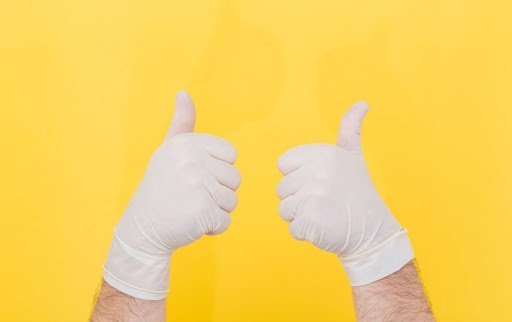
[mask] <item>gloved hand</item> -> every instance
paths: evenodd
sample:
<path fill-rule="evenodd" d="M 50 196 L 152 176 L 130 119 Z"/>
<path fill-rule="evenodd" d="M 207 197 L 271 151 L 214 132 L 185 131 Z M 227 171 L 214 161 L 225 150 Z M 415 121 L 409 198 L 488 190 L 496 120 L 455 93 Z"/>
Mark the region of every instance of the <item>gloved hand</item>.
<path fill-rule="evenodd" d="M 236 207 L 237 199 L 235 192 L 241 182 L 239 172 L 232 166 L 236 158 L 236 152 L 233 146 L 223 139 L 207 134 L 192 134 L 195 121 L 195 110 L 191 98 L 184 92 L 180 92 L 177 96 L 174 116 L 168 133 L 164 141 L 152 156 L 145 174 L 139 186 L 115 230 L 108 258 L 104 267 L 104 278 L 110 285 L 127 294 L 141 299 L 154 300 L 165 298 L 168 291 L 170 260 L 171 254 L 178 248 L 191 243 L 206 234 L 219 234 L 225 231 L 230 224 L 230 213 Z"/>
<path fill-rule="evenodd" d="M 280 216 L 289 223 L 289 229 L 295 239 L 309 241 L 319 248 L 336 254 L 341 260 L 352 286 L 365 285 L 385 277 L 397 271 L 414 257 L 412 249 L 405 229 L 401 227 L 378 194 L 372 182 L 362 155 L 360 135 L 361 123 L 368 109 L 365 103 L 361 102 L 354 105 L 346 114 L 342 120 L 336 145 L 326 144 L 311 144 L 295 147 L 284 153 L 279 160 L 278 167 L 285 176 L 279 183 L 277 190 L 281 201 L 279 207 Z"/>

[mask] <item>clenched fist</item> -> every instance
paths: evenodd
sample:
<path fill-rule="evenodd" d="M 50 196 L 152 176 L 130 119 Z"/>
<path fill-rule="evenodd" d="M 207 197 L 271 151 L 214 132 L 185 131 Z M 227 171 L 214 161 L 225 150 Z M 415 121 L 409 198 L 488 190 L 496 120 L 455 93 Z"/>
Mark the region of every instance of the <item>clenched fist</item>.
<path fill-rule="evenodd" d="M 175 114 L 168 133 L 164 141 L 152 156 L 143 179 L 115 230 L 108 258 L 104 268 L 104 278 L 112 286 L 125 293 L 142 299 L 155 300 L 164 298 L 168 291 L 169 270 L 171 254 L 178 248 L 187 245 L 207 234 L 218 234 L 224 232 L 230 224 L 230 212 L 235 209 L 237 202 L 235 191 L 240 186 L 240 173 L 233 167 L 236 157 L 236 151 L 230 143 L 213 135 L 192 133 L 195 120 L 195 111 L 191 98 L 184 92 L 180 92 L 176 99 Z"/>
<path fill-rule="evenodd" d="M 280 217 L 289 222 L 290 233 L 298 240 L 305 240 L 324 250 L 335 253 L 341 260 L 352 285 L 356 286 L 370 283 L 396 272 L 414 257 L 412 249 L 405 229 L 401 227 L 377 192 L 368 172 L 361 150 L 360 130 L 363 119 L 368 109 L 366 103 L 360 102 L 353 106 L 344 117 L 341 124 L 336 145 L 326 144 L 310 144 L 296 147 L 284 153 L 279 160 L 278 167 L 285 177 L 279 182 L 277 190 L 281 201 L 279 208 Z"/>

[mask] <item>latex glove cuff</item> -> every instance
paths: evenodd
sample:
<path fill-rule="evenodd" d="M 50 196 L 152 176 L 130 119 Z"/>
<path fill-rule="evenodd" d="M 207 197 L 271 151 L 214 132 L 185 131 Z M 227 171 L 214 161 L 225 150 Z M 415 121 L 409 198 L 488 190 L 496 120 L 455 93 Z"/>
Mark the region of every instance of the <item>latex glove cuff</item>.
<path fill-rule="evenodd" d="M 130 247 L 118 237 L 115 231 L 107 261 L 104 266 L 104 271 L 103 276 L 106 282 L 122 292 L 134 297 L 147 300 L 160 300 L 165 298 L 168 292 L 170 261 L 170 256 L 157 256 L 145 254 Z"/>
<path fill-rule="evenodd" d="M 352 256 L 345 257 L 338 255 L 344 267 L 352 286 L 359 286 L 369 284 L 392 274 L 399 270 L 414 258 L 413 250 L 405 228 L 403 228 L 375 247 L 362 253 Z"/>

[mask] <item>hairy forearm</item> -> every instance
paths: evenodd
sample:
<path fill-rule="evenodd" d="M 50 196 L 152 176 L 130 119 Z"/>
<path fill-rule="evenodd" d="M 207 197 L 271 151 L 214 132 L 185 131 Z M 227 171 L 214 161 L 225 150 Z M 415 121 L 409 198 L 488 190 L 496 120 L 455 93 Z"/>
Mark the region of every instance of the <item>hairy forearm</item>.
<path fill-rule="evenodd" d="M 123 293 L 110 286 L 107 282 L 103 281 L 101 289 L 97 299 L 95 307 L 91 318 L 91 322 L 100 322 L 107 321 L 111 322 L 116 321 L 127 321 L 134 322 L 139 321 L 160 322 L 165 321 L 165 300 L 158 300 L 154 301 L 138 299 Z"/>
<path fill-rule="evenodd" d="M 358 321 L 435 321 L 427 298 L 424 292 L 415 264 L 412 260 L 400 270 L 393 274 L 375 282 L 364 286 L 353 287 L 353 294 L 355 303 L 355 307 Z"/>

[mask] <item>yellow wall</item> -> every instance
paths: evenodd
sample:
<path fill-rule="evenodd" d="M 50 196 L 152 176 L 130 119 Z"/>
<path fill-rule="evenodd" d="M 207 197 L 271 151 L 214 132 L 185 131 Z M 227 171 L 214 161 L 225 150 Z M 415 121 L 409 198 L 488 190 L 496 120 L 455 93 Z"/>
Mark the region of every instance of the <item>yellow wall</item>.
<path fill-rule="evenodd" d="M 189 89 L 198 106 L 198 131 L 215 133 L 233 142 L 239 149 L 238 166 L 243 175 L 239 207 L 234 213 L 232 228 L 220 237 L 208 237 L 174 254 L 168 312 L 171 321 L 348 321 L 354 319 L 349 286 L 336 257 L 294 240 L 277 214 L 276 184 L 280 176 L 276 168 L 277 157 L 289 147 L 306 142 L 334 142 L 339 119 L 350 103 L 365 98 L 372 108 L 364 127 L 364 150 L 376 185 L 401 223 L 409 229 L 425 283 L 438 318 L 442 321 L 503 321 L 512 319 L 511 295 L 512 192 L 512 26 L 510 1 L 437 0 L 433 1 L 281 1 L 269 0 L 247 1 L 212 0 L 194 1 L 2 1 L 0 5 L 0 256 L 0 321 L 85 321 L 89 313 L 114 226 L 141 177 L 149 157 L 162 138 L 172 114 L 173 94 L 179 89 Z"/>

